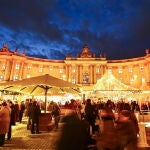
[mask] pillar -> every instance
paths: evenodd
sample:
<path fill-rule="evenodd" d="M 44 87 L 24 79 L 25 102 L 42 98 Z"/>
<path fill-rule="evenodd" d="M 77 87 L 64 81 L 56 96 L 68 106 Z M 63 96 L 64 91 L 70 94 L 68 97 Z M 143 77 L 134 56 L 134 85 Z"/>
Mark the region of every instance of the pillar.
<path fill-rule="evenodd" d="M 13 78 L 15 67 L 15 60 L 13 60 L 12 63 L 11 72 L 9 81 L 10 79 L 10 81 L 14 79 Z"/>
<path fill-rule="evenodd" d="M 140 124 L 139 122 L 139 129 L 140 129 L 139 133 L 140 131 L 139 136 L 138 143 L 138 147 L 149 147 L 149 144 L 148 146 L 146 135 L 145 124 L 141 122 Z"/>

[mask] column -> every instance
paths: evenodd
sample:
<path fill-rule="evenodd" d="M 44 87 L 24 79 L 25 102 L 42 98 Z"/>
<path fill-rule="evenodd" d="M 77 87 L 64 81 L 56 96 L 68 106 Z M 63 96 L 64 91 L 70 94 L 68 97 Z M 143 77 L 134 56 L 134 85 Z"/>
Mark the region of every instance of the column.
<path fill-rule="evenodd" d="M 95 70 L 96 66 L 94 64 L 93 66 L 93 84 L 97 83 L 96 82 L 96 68 Z"/>
<path fill-rule="evenodd" d="M 10 67 L 9 60 L 6 60 L 6 66 L 4 76 L 4 81 L 8 81 L 10 77 Z"/>
<path fill-rule="evenodd" d="M 78 82 L 80 85 L 80 65 L 78 65 Z"/>
<path fill-rule="evenodd" d="M 75 74 L 76 80 L 76 85 L 78 82 L 78 72 L 79 74 L 78 70 L 78 66 L 77 64 L 75 68 L 75 72 L 76 76 Z"/>
<path fill-rule="evenodd" d="M 93 66 L 91 65 L 89 66 L 90 72 L 90 84 L 93 84 L 93 68 L 92 70 Z"/>
<path fill-rule="evenodd" d="M 80 65 L 80 84 L 84 83 L 83 82 L 83 67 L 84 66 Z"/>
<path fill-rule="evenodd" d="M 139 147 L 149 147 L 148 143 L 147 142 L 146 134 L 145 125 L 144 123 L 139 123 L 139 127 L 140 131 L 139 135 L 138 144 Z"/>
<path fill-rule="evenodd" d="M 68 66 L 69 70 L 69 74 L 68 79 L 70 83 L 71 81 L 71 79 L 72 75 L 71 77 L 72 73 L 72 66 L 70 65 Z"/>
<path fill-rule="evenodd" d="M 67 64 L 66 66 L 66 78 L 67 82 L 69 78 L 69 69 Z"/>
<path fill-rule="evenodd" d="M 19 79 L 22 79 L 23 78 L 23 74 L 24 62 L 22 62 L 20 66 Z"/>
<path fill-rule="evenodd" d="M 12 60 L 12 64 L 10 76 L 10 80 L 9 78 L 10 81 L 14 79 L 13 78 L 15 67 L 15 60 Z"/>
<path fill-rule="evenodd" d="M 28 74 L 27 69 L 28 64 L 24 63 L 22 73 L 22 79 L 27 78 L 27 72 Z M 31 75 L 31 74 L 30 73 L 30 75 Z"/>

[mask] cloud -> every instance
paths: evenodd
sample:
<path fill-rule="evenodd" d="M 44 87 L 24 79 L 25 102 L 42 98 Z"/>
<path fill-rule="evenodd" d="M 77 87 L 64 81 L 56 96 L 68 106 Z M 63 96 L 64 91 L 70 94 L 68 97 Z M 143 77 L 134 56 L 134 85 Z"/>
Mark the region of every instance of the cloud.
<path fill-rule="evenodd" d="M 64 59 L 66 54 L 69 53 L 74 56 L 78 53 L 80 53 L 83 45 L 88 44 L 91 51 L 99 56 L 101 51 L 106 52 L 108 59 L 119 59 L 137 57 L 145 55 L 145 49 L 150 47 L 150 22 L 149 18 L 150 14 L 149 5 L 150 7 L 150 1 L 146 0 L 131 0 L 121 1 L 115 0 L 109 1 L 89 0 L 85 1 L 81 0 L 43 0 L 45 1 L 37 0 L 0 0 L 0 25 L 1 29 L 0 38 L 0 43 L 9 43 L 10 48 L 14 51 L 16 46 L 21 51 L 26 48 L 26 53 L 31 56 L 40 57 L 44 57 L 52 59 Z"/>

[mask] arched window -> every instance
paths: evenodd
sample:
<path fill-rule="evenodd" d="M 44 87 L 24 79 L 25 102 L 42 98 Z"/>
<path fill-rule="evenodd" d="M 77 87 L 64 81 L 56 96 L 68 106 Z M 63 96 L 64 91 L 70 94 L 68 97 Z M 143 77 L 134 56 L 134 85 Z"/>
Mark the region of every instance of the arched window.
<path fill-rule="evenodd" d="M 83 76 L 83 82 L 84 84 L 88 84 L 89 82 L 89 74 L 88 73 L 84 73 Z"/>

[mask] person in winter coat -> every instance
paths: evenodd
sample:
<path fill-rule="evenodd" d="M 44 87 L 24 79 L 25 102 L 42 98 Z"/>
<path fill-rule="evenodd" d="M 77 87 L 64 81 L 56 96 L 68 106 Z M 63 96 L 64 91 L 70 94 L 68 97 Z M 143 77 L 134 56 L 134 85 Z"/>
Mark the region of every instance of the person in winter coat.
<path fill-rule="evenodd" d="M 55 129 L 58 129 L 58 126 L 60 118 L 60 109 L 58 105 L 56 104 L 58 103 L 53 103 L 52 111 L 52 115 L 54 118 Z"/>
<path fill-rule="evenodd" d="M 5 136 L 9 129 L 10 119 L 11 109 L 10 111 L 9 105 L 8 107 L 6 102 L 3 102 L 1 107 L 0 114 L 0 147 L 3 146 L 4 146 L 5 140 Z"/>
<path fill-rule="evenodd" d="M 131 117 L 131 112 L 127 110 L 122 110 L 119 115 L 119 116 L 116 127 L 116 131 L 118 135 L 120 141 L 120 145 L 118 146 L 117 150 L 125 150 L 123 149 L 132 150 L 136 150 L 138 149 L 138 145 L 137 130 L 136 124 L 134 122 Z"/>
<path fill-rule="evenodd" d="M 117 150 L 116 148 L 118 145 L 118 140 L 116 134 L 114 120 L 115 122 L 115 116 L 112 110 L 111 106 L 111 102 L 109 101 L 107 101 L 106 105 L 104 107 L 101 111 L 101 125 L 102 123 L 101 129 L 101 133 L 97 140 L 97 146 L 98 150 Z"/>
<path fill-rule="evenodd" d="M 7 135 L 7 140 L 10 140 L 12 136 L 12 126 L 16 124 L 15 121 L 16 123 L 15 118 L 15 107 L 12 101 L 8 101 L 9 108 L 11 109 L 10 121 L 9 128 Z"/>
<path fill-rule="evenodd" d="M 56 146 L 56 150 L 86 150 L 88 143 L 88 136 L 86 128 L 85 123 L 83 122 L 79 119 L 77 114 L 71 110 L 70 109 L 70 113 L 63 117 L 62 122 L 64 124 L 62 128 L 62 132 L 59 139 L 57 144 Z"/>
<path fill-rule="evenodd" d="M 30 116 L 31 114 L 30 118 L 31 116 L 31 132 L 32 134 L 37 133 L 38 135 L 39 131 L 39 120 L 40 114 L 41 112 L 40 107 L 37 103 L 37 101 L 34 101 L 31 107 L 31 111 Z"/>
<path fill-rule="evenodd" d="M 21 124 L 23 116 L 25 109 L 25 105 L 23 100 L 20 105 L 19 116 L 19 121 Z"/>
<path fill-rule="evenodd" d="M 85 107 L 85 119 L 87 120 L 89 124 L 92 128 L 92 134 L 96 133 L 95 132 L 95 116 L 94 107 L 91 103 L 91 99 L 87 99 Z M 90 131 L 90 127 L 89 130 L 89 134 L 91 134 Z"/>

